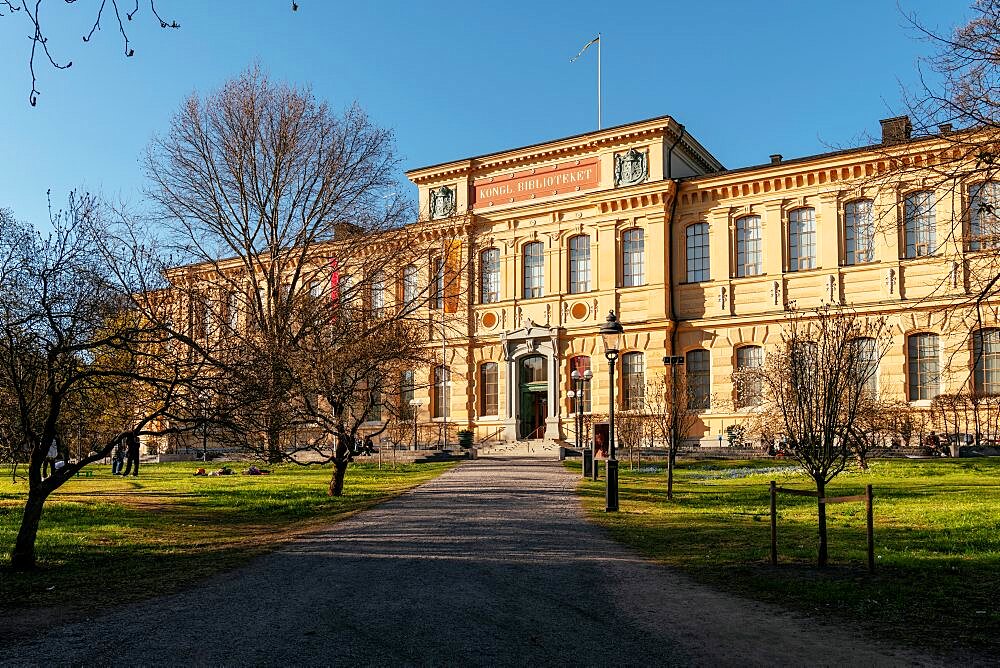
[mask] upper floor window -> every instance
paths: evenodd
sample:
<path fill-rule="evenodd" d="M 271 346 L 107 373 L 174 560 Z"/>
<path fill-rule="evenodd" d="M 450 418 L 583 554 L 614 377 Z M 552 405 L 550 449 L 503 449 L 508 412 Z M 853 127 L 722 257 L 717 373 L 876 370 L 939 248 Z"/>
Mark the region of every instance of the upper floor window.
<path fill-rule="evenodd" d="M 1000 247 L 1000 183 L 991 181 L 970 186 L 970 239 L 969 246 L 970 250 L 977 250 Z"/>
<path fill-rule="evenodd" d="M 687 404 L 689 409 L 710 409 L 710 354 L 708 350 L 699 349 L 687 352 L 685 365 L 687 392 Z"/>
<path fill-rule="evenodd" d="M 529 298 L 542 297 L 544 289 L 544 254 L 542 242 L 531 242 L 524 245 L 523 250 L 523 298 Z"/>
<path fill-rule="evenodd" d="M 932 191 L 921 191 L 908 194 L 905 198 L 904 207 L 905 241 L 905 258 L 914 258 L 929 255 L 935 252 L 936 244 L 936 226 L 935 209 Z"/>
<path fill-rule="evenodd" d="M 763 388 L 762 381 L 758 373 L 763 364 L 763 349 L 759 346 L 744 346 L 736 349 L 736 408 L 742 408 L 759 405 L 763 398 Z"/>
<path fill-rule="evenodd" d="M 922 333 L 909 336 L 907 340 L 908 374 L 908 396 L 910 401 L 932 399 L 938 395 L 940 379 L 939 366 L 939 352 L 938 335 L 930 333 Z"/>
<path fill-rule="evenodd" d="M 845 240 L 845 265 L 852 265 L 866 263 L 874 261 L 874 233 L 873 204 L 872 200 L 859 200 L 846 203 L 844 208 Z"/>
<path fill-rule="evenodd" d="M 789 223 L 789 271 L 796 271 L 816 268 L 816 241 L 815 216 L 813 208 L 799 208 L 790 212 L 788 217 Z"/>
<path fill-rule="evenodd" d="M 709 242 L 709 227 L 707 223 L 697 223 L 688 226 L 685 230 L 686 242 L 686 282 L 692 282 L 706 281 L 710 279 Z"/>
<path fill-rule="evenodd" d="M 443 258 L 435 258 L 433 262 L 433 288 L 431 298 L 431 308 L 440 309 L 444 309 L 445 289 L 445 264 Z"/>
<path fill-rule="evenodd" d="M 634 228 L 624 232 L 622 236 L 622 247 L 623 287 L 633 287 L 643 285 L 645 281 L 644 272 L 644 234 L 642 229 Z"/>
<path fill-rule="evenodd" d="M 644 355 L 640 352 L 629 352 L 621 356 L 622 364 L 622 409 L 627 410 L 638 410 L 643 407 L 645 391 L 644 368 Z"/>
<path fill-rule="evenodd" d="M 378 272 L 373 276 L 371 284 L 371 305 L 373 317 L 383 317 L 385 308 L 385 277 L 382 272 Z"/>
<path fill-rule="evenodd" d="M 498 365 L 494 362 L 485 362 L 480 367 L 480 415 L 498 415 Z"/>
<path fill-rule="evenodd" d="M 569 361 L 569 372 L 568 376 L 571 380 L 571 389 L 576 390 L 578 386 L 572 382 L 572 372 L 577 372 L 581 378 L 584 376 L 585 372 L 591 369 L 591 361 L 589 356 L 582 355 L 572 357 Z M 581 382 L 583 388 L 582 405 L 582 411 L 589 414 L 592 410 L 592 399 L 591 382 Z M 575 411 L 575 404 L 570 407 Z"/>
<path fill-rule="evenodd" d="M 569 293 L 574 294 L 589 292 L 591 288 L 590 283 L 590 239 L 588 235 L 576 235 L 569 240 L 569 267 L 570 271 L 569 282 Z"/>
<path fill-rule="evenodd" d="M 759 216 L 744 216 L 736 220 L 736 276 L 741 277 L 758 275 L 762 273 L 762 260 L 761 223 Z"/>
<path fill-rule="evenodd" d="M 402 299 L 405 305 L 410 305 L 417 299 L 419 293 L 418 274 L 417 266 L 409 265 L 403 269 L 402 284 Z"/>
<path fill-rule="evenodd" d="M 480 302 L 484 304 L 499 302 L 500 298 L 500 254 L 499 249 L 492 248 L 481 251 L 480 258 Z"/>
<path fill-rule="evenodd" d="M 433 375 L 434 380 L 432 402 L 432 417 L 438 418 L 450 416 L 450 370 L 445 366 L 439 365 L 434 368 Z"/>
<path fill-rule="evenodd" d="M 980 396 L 991 395 L 989 396 L 1000 395 L 1000 329 L 981 329 L 973 333 L 974 392 Z"/>

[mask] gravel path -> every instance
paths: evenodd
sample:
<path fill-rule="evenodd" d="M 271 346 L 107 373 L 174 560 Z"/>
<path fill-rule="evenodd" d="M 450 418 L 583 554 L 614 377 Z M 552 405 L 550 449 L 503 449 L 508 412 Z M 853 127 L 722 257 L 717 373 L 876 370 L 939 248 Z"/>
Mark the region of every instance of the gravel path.
<path fill-rule="evenodd" d="M 394 500 L 298 541 L 237 571 L 207 581 L 195 590 L 124 607 L 91 620 L 62 627 L 26 645 L 0 649 L 0 664 L 159 665 L 727 665 L 931 665 L 933 660 L 765 605 L 713 591 L 667 569 L 648 563 L 586 522 L 573 491 L 576 480 L 555 460 L 481 460 L 467 463 Z"/>

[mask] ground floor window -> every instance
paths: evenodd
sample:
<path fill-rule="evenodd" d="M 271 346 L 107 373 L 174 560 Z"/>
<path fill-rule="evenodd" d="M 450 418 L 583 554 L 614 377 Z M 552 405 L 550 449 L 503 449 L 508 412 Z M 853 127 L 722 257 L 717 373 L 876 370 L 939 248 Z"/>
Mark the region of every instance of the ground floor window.
<path fill-rule="evenodd" d="M 498 365 L 494 362 L 486 362 L 481 365 L 480 370 L 480 415 L 498 415 Z"/>

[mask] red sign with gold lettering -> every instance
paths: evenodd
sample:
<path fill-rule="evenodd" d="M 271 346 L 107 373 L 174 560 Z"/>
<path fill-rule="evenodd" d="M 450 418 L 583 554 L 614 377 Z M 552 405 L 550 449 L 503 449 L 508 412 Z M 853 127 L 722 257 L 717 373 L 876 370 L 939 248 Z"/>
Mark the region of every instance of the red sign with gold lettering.
<path fill-rule="evenodd" d="M 599 162 L 597 157 L 572 161 L 555 165 L 516 172 L 505 175 L 476 179 L 473 186 L 472 203 L 474 207 L 488 207 L 592 189 L 599 184 Z"/>

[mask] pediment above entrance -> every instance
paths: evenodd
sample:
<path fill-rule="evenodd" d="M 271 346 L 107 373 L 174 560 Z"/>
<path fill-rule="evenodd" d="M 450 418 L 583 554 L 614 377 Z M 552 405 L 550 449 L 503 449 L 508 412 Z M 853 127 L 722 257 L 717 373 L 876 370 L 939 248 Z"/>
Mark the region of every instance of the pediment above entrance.
<path fill-rule="evenodd" d="M 560 327 L 548 327 L 534 323 L 531 319 L 527 319 L 525 326 L 518 329 L 501 333 L 501 337 L 502 341 L 519 342 L 535 339 L 550 339 L 558 336 Z"/>

